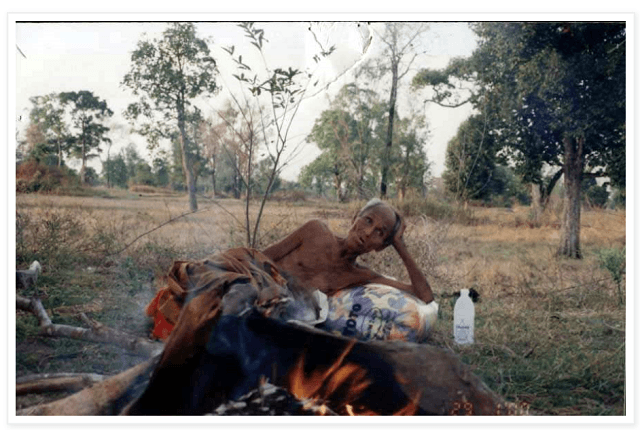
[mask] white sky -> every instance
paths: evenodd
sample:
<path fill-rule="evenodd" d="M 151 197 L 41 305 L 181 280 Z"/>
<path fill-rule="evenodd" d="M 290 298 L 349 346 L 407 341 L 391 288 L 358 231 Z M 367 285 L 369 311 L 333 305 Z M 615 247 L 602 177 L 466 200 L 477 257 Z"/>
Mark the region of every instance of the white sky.
<path fill-rule="evenodd" d="M 84 22 L 23 23 L 16 22 L 15 40 L 25 57 L 16 52 L 16 120 L 19 133 L 23 137 L 31 104 L 28 98 L 54 92 L 88 90 L 105 100 L 114 113 L 111 123 L 112 155 L 131 142 L 136 143 L 142 156 L 149 157 L 144 139 L 129 132 L 129 126 L 121 113 L 134 99 L 128 90 L 119 85 L 130 66 L 130 55 L 144 32 L 151 37 L 158 36 L 168 25 L 163 22 Z M 291 131 L 291 146 L 295 146 L 305 138 L 322 110 L 328 106 L 327 100 L 351 78 L 349 71 L 352 66 L 378 49 L 376 36 L 363 57 L 363 35 L 374 34 L 365 23 L 360 27 L 353 21 L 316 23 L 313 29 L 323 44 L 334 44 L 338 48 L 316 73 L 323 83 L 331 82 L 341 75 L 327 90 L 304 102 Z M 427 146 L 428 159 L 433 163 L 433 174 L 438 177 L 442 171 L 446 144 L 455 133 L 458 126 L 470 113 L 470 107 L 447 109 L 430 104 L 424 107 L 421 94 L 411 93 L 406 85 L 400 91 L 399 114 L 406 117 L 412 108 L 426 114 L 431 133 Z M 309 58 L 317 51 L 317 46 L 308 29 L 308 22 L 257 23 L 263 29 L 268 40 L 266 58 L 271 67 L 289 66 L 302 68 L 314 64 Z M 424 41 L 425 53 L 415 61 L 414 68 L 433 67 L 444 67 L 452 56 L 469 56 L 475 45 L 474 35 L 464 22 L 431 23 Z M 210 47 L 223 74 L 219 81 L 225 89 L 234 88 L 234 79 L 227 73 L 232 70 L 222 46 L 235 45 L 247 63 L 258 66 L 260 59 L 251 55 L 257 50 L 249 45 L 240 28 L 229 22 L 201 22 L 197 27 L 199 37 L 212 37 L 214 42 Z M 287 179 L 295 179 L 301 167 L 314 159 L 320 153 L 314 144 L 305 144 L 282 174 Z M 226 98 L 223 93 L 201 106 L 206 116 Z M 388 99 L 388 89 L 380 91 L 381 99 Z M 404 83 L 409 84 L 412 76 L 406 76 Z M 100 170 L 100 162 L 93 165 Z"/>

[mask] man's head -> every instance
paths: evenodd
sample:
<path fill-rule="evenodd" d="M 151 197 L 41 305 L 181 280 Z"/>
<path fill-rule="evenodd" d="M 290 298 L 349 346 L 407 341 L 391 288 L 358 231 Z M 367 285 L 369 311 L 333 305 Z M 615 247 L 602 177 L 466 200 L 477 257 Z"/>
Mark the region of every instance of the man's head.
<path fill-rule="evenodd" d="M 350 234 L 354 234 L 357 240 L 367 240 L 366 248 L 366 252 L 373 250 L 380 251 L 393 243 L 394 237 L 401 225 L 401 219 L 399 215 L 391 206 L 376 198 L 369 201 L 358 213 L 354 218 L 354 222 Z"/>

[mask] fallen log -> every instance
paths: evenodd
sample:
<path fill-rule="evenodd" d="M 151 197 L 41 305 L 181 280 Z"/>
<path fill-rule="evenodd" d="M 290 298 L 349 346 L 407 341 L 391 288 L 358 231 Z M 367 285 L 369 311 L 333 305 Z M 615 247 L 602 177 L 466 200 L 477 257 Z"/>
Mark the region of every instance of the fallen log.
<path fill-rule="evenodd" d="M 158 361 L 158 355 L 127 370 L 95 384 L 61 400 L 56 401 L 23 409 L 17 411 L 16 415 L 21 416 L 45 415 L 50 416 L 56 415 L 73 416 L 98 415 L 111 415 L 116 414 L 127 404 L 137 397 L 145 386 L 154 367 Z"/>
<path fill-rule="evenodd" d="M 148 339 L 136 337 L 124 332 L 110 328 L 81 314 L 81 318 L 90 328 L 88 329 L 66 325 L 53 324 L 40 300 L 37 298 L 28 299 L 17 295 L 16 300 L 17 308 L 33 313 L 37 317 L 40 327 L 40 334 L 44 336 L 55 337 L 63 337 L 99 343 L 106 343 L 119 346 L 134 354 L 146 357 L 151 357 L 159 353 L 164 346 L 161 342 L 155 342 Z"/>
<path fill-rule="evenodd" d="M 16 396 L 31 394 L 39 394 L 43 393 L 64 391 L 69 392 L 75 392 L 106 379 L 105 375 L 91 374 L 74 374 L 61 373 L 57 374 L 28 375 L 24 377 L 20 377 L 16 379 Z"/>

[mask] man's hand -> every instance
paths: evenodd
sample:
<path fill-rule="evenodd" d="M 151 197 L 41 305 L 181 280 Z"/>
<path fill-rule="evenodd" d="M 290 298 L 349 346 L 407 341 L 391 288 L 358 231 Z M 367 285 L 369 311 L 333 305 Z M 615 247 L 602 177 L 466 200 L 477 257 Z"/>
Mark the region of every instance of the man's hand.
<path fill-rule="evenodd" d="M 393 245 L 397 250 L 398 246 L 404 246 L 403 235 L 406 229 L 406 224 L 403 218 L 401 216 L 400 218 L 400 225 L 393 239 Z"/>

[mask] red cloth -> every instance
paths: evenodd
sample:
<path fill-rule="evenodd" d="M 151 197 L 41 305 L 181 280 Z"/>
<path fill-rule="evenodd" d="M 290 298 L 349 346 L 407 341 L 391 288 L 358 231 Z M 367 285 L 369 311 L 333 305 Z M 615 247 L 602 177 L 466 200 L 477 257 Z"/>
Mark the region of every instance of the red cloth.
<path fill-rule="evenodd" d="M 180 307 L 176 301 L 170 289 L 166 287 L 159 291 L 151 302 L 147 306 L 145 311 L 147 315 L 153 318 L 154 326 L 151 335 L 152 339 L 159 339 L 164 340 L 168 337 L 176 323 L 180 312 Z"/>

